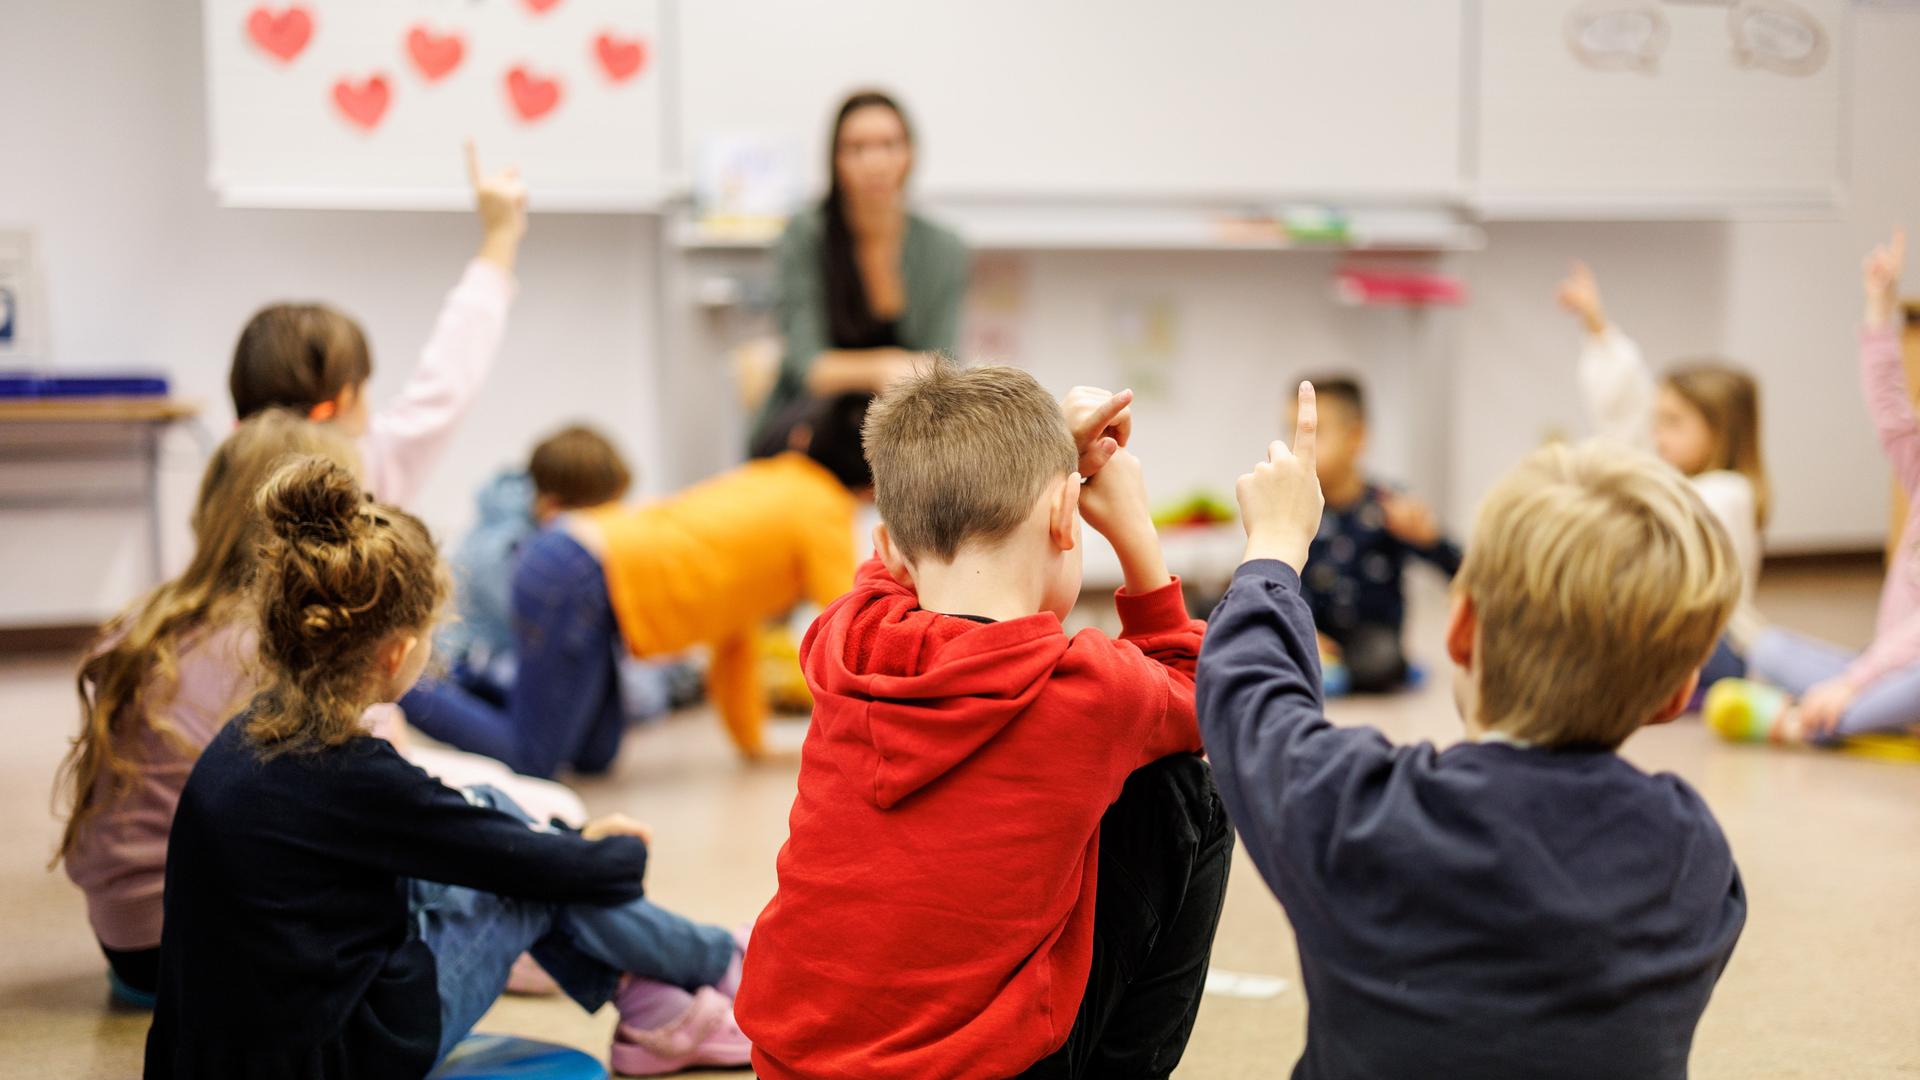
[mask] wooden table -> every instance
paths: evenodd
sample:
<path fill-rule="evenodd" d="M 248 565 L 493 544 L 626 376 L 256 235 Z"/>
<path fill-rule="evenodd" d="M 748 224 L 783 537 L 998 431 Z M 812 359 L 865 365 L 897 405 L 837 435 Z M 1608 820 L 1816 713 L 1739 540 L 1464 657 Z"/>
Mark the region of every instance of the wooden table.
<path fill-rule="evenodd" d="M 0 492 L 0 509 L 74 509 L 86 507 L 138 508 L 146 515 L 147 560 L 152 585 L 164 581 L 163 523 L 159 485 L 160 438 L 175 424 L 194 419 L 200 413 L 199 403 L 175 398 L 134 397 L 0 398 L 0 465 L 57 462 L 135 461 L 143 468 L 144 484 L 139 490 L 99 492 L 60 488 L 22 493 Z"/>

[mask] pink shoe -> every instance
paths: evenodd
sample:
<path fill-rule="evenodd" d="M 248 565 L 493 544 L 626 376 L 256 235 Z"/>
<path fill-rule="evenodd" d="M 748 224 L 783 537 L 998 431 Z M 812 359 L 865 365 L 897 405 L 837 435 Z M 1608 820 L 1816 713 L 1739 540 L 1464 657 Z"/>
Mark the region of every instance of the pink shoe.
<path fill-rule="evenodd" d="M 615 1001 L 624 1017 L 616 1032 L 610 1053 L 613 1072 L 622 1076 L 653 1076 L 669 1074 L 697 1066 L 736 1067 L 750 1065 L 750 1042 L 735 1022 L 730 1001 L 711 988 L 701 988 L 691 996 L 691 1003 L 679 1017 L 658 1028 L 641 1030 L 625 1022 L 633 998 L 647 992 L 639 988 L 656 985 L 635 982 L 623 987 Z"/>
<path fill-rule="evenodd" d="M 516 960 L 510 972 L 505 988 L 506 993 L 527 996 L 552 996 L 560 993 L 561 989 L 548 973 L 529 954 L 523 953 Z"/>

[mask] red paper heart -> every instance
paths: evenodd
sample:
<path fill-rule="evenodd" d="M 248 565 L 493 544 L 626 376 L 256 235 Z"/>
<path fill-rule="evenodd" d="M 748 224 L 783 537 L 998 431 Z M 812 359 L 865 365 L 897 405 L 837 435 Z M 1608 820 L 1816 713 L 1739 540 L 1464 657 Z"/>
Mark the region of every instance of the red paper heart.
<path fill-rule="evenodd" d="M 558 80 L 532 75 L 525 66 L 515 66 L 508 73 L 506 82 L 512 104 L 522 119 L 528 121 L 536 120 L 548 113 L 558 105 L 561 95 L 561 86 Z"/>
<path fill-rule="evenodd" d="M 284 62 L 289 62 L 302 52 L 310 40 L 313 28 L 312 18 L 305 8 L 296 5 L 279 12 L 267 6 L 256 7 L 248 17 L 246 26 L 249 36 L 260 48 Z"/>
<path fill-rule="evenodd" d="M 407 39 L 407 49 L 416 67 L 428 81 L 438 80 L 459 66 L 464 56 L 464 42 L 456 32 L 443 35 L 436 34 L 423 25 L 417 25 L 410 30 Z"/>
<path fill-rule="evenodd" d="M 558 4 L 561 0 L 524 0 L 527 7 L 537 14 L 546 12 Z"/>
<path fill-rule="evenodd" d="M 344 77 L 334 83 L 332 94 L 335 105 L 348 120 L 365 130 L 371 130 L 378 125 L 390 103 L 391 93 L 387 79 L 383 75 L 375 74 L 358 83 Z"/>
<path fill-rule="evenodd" d="M 640 38 L 622 38 L 610 33 L 602 33 L 597 37 L 595 45 L 597 58 L 609 78 L 616 82 L 624 81 L 639 72 L 647 59 L 646 41 Z"/>

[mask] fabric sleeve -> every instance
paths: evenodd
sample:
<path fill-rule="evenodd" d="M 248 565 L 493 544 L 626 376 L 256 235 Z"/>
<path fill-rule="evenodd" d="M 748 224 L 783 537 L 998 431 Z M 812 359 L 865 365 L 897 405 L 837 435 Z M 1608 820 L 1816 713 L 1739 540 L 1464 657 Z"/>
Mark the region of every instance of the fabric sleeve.
<path fill-rule="evenodd" d="M 1892 466 L 1901 489 L 1910 494 L 1920 494 L 1920 430 L 1906 376 L 1899 337 L 1893 327 L 1862 330 L 1860 338 L 1861 376 L 1866 403 L 1882 448 Z"/>
<path fill-rule="evenodd" d="M 1864 689 L 1897 670 L 1920 664 L 1920 610 L 1909 614 L 1886 632 L 1878 635 L 1867 649 L 1846 669 L 1845 676 L 1857 689 Z"/>
<path fill-rule="evenodd" d="M 1426 546 L 1407 546 L 1407 550 L 1436 568 L 1450 578 L 1458 574 L 1464 558 L 1461 548 L 1450 539 L 1443 536 L 1433 544 Z"/>
<path fill-rule="evenodd" d="M 382 501 L 400 505 L 409 504 L 443 454 L 458 424 L 465 417 L 499 352 L 514 291 L 512 276 L 491 262 L 475 258 L 444 303 L 430 337 L 396 401 L 373 416 L 359 446 L 369 491 Z"/>
<path fill-rule="evenodd" d="M 821 607 L 825 607 L 846 593 L 855 583 L 856 560 L 854 534 L 855 525 L 851 515 L 823 514 L 807 524 L 802 554 L 804 583 L 802 597 Z"/>
<path fill-rule="evenodd" d="M 1315 629 L 1294 569 L 1272 559 L 1243 563 L 1210 620 L 1198 667 L 1198 722 L 1222 798 L 1257 867 L 1283 904 L 1310 903 L 1344 806 L 1380 787 L 1365 781 L 1393 767 L 1395 749 L 1374 729 L 1337 727 L 1325 720 Z"/>
<path fill-rule="evenodd" d="M 733 742 L 742 753 L 755 757 L 764 750 L 764 734 L 769 708 L 761 671 L 758 644 L 758 627 L 711 643 L 708 676 L 709 696 Z"/>
<path fill-rule="evenodd" d="M 1592 430 L 1598 436 L 1642 449 L 1653 449 L 1651 419 L 1657 386 L 1637 344 L 1617 328 L 1610 325 L 1602 334 L 1589 336 L 1579 358 L 1579 383 Z"/>
<path fill-rule="evenodd" d="M 829 347 L 825 313 L 826 307 L 824 273 L 817 221 L 805 216 L 795 218 L 779 241 L 776 252 L 777 274 L 776 321 L 783 340 L 781 371 L 771 400 L 782 405 L 803 396 L 807 373 L 816 358 Z"/>
<path fill-rule="evenodd" d="M 1188 617 L 1181 583 L 1177 577 L 1164 587 L 1134 596 L 1121 589 L 1114 595 L 1123 630 L 1117 644 L 1139 670 L 1132 674 L 1156 689 L 1153 696 L 1160 700 L 1156 715 L 1148 717 L 1139 756 L 1128 765 L 1128 771 L 1173 753 L 1198 751 L 1200 742 L 1194 707 L 1194 677 L 1206 623 Z"/>
<path fill-rule="evenodd" d="M 924 306 L 920 338 L 913 343 L 915 351 L 953 353 L 958 346 L 970 273 L 970 258 L 964 246 L 955 238 L 943 237 L 947 242 L 938 247 L 929 269 L 930 285 L 923 296 L 914 297 L 914 303 Z"/>
<path fill-rule="evenodd" d="M 350 745 L 338 794 L 312 810 L 334 818 L 334 827 L 316 835 L 333 835 L 344 850 L 339 854 L 399 876 L 464 886 L 509 897 L 547 902 L 616 903 L 642 897 L 648 847 L 637 837 L 618 836 L 592 842 L 568 831 L 533 828 L 509 814 L 476 804 L 405 760 L 383 740 L 363 738 Z"/>

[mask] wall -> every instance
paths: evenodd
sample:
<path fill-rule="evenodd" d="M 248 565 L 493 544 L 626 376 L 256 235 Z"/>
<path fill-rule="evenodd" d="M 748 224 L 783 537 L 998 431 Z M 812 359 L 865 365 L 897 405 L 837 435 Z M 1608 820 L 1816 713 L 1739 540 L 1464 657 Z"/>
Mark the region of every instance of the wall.
<path fill-rule="evenodd" d="M 324 298 L 360 318 L 375 349 L 374 403 L 396 391 L 479 234 L 465 214 L 220 211 L 207 190 L 199 0 L 103 0 L 57 5 L 6 0 L 0 35 L 0 100 L 11 104 L 0 156 L 0 227 L 26 225 L 36 230 L 45 274 L 53 361 L 70 366 L 139 365 L 171 371 L 180 394 L 206 403 L 205 428 L 215 440 L 232 424 L 224 379 L 234 337 L 252 310 L 277 298 Z M 535 215 L 521 259 L 519 293 L 499 367 L 418 508 L 442 535 L 457 534 L 469 518 L 469 494 L 486 476 L 564 418 L 584 417 L 614 430 L 637 459 L 656 460 L 650 340 L 655 222 L 650 219 Z M 0 625 L 95 618 L 116 608 L 145 583 L 137 514 L 98 511 L 0 515 Z M 184 560 L 188 543 L 184 524 L 203 458 L 197 441 L 181 432 L 167 442 L 165 500 L 171 564 Z M 128 473 L 95 468 L 73 484 L 126 484 Z M 0 484 L 19 486 L 19 467 L 0 467 Z M 447 153 L 458 155 L 461 132 L 447 132 Z"/>

